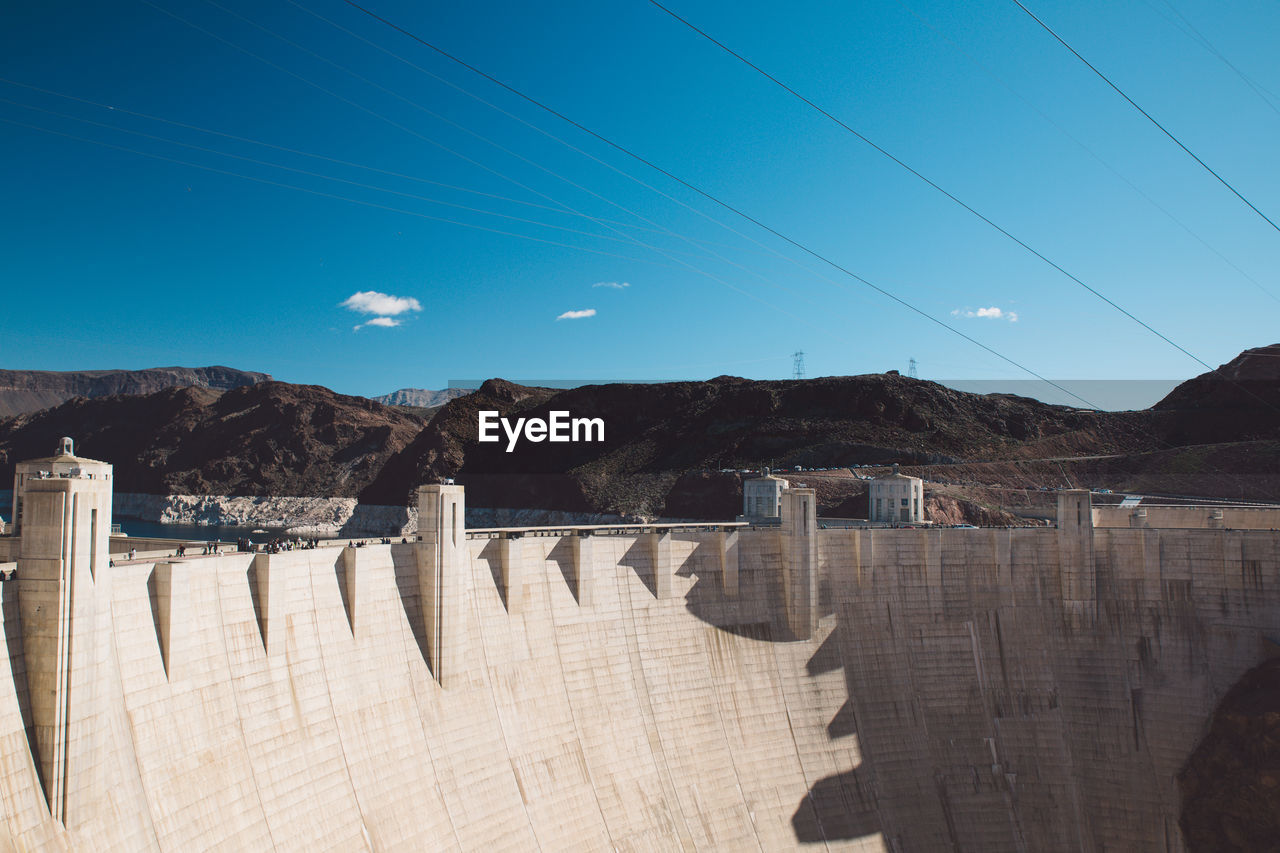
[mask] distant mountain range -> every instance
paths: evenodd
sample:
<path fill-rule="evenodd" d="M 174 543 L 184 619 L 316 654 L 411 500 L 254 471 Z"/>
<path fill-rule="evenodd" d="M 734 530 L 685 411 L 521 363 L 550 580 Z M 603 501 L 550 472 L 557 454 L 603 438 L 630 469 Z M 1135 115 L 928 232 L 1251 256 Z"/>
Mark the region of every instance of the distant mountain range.
<path fill-rule="evenodd" d="M 195 368 L 165 367 L 136 370 L 108 370 L 63 372 L 20 370 L 0 370 L 0 417 L 32 412 L 54 406 L 76 397 L 94 398 L 121 394 L 146 395 L 168 388 L 189 387 L 228 390 L 271 380 L 270 376 L 264 373 L 248 372 L 221 366 Z"/>
<path fill-rule="evenodd" d="M 1024 466 L 1030 459 L 1074 482 L 1094 482 L 1137 491 L 1175 472 L 1191 494 L 1268 498 L 1280 491 L 1280 344 L 1247 351 L 1217 372 L 1184 382 L 1151 410 L 1097 413 L 1004 394 L 976 395 L 892 373 L 765 382 L 725 376 L 708 381 L 584 386 L 567 390 L 529 387 L 492 378 L 474 392 L 450 400 L 433 416 L 315 387 L 259 380 L 227 391 L 208 387 L 168 388 L 146 394 L 67 400 L 56 407 L 0 419 L 0 483 L 8 482 L 16 461 L 47 455 L 62 434 L 76 437 L 79 453 L 115 464 L 117 491 L 147 493 L 330 496 L 357 496 L 364 503 L 405 505 L 419 484 L 450 476 L 468 487 L 469 505 L 645 515 L 724 517 L 734 513 L 740 470 L 766 465 L 786 470 L 894 463 L 927 466 L 977 462 Z M 546 417 L 552 409 L 605 420 L 604 443 L 522 443 L 515 452 L 478 440 L 478 411 L 493 409 L 508 417 Z M 832 493 L 831 506 L 848 497 Z"/>
<path fill-rule="evenodd" d="M 437 408 L 458 397 L 464 396 L 471 393 L 472 389 L 450 388 L 439 390 L 405 388 L 383 395 L 371 398 L 385 405 L 392 406 L 403 406 L 421 408 Z"/>

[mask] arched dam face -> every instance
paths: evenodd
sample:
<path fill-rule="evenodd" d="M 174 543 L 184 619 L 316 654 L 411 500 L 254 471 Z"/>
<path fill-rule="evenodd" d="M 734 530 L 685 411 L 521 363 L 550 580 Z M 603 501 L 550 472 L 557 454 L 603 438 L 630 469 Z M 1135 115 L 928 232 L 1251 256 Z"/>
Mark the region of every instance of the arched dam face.
<path fill-rule="evenodd" d="M 1278 534 L 1268 531 L 1095 529 L 1084 523 L 1022 530 L 820 530 L 793 519 L 781 529 L 468 538 L 446 523 L 420 543 L 135 562 L 71 571 L 63 657 L 52 657 L 32 623 L 54 606 L 26 575 L 2 585 L 7 677 L 0 677 L 0 850 L 780 850 L 793 848 L 913 851 L 1183 850 L 1175 775 L 1201 735 L 1218 696 L 1262 655 L 1262 638 L 1280 616 Z"/>

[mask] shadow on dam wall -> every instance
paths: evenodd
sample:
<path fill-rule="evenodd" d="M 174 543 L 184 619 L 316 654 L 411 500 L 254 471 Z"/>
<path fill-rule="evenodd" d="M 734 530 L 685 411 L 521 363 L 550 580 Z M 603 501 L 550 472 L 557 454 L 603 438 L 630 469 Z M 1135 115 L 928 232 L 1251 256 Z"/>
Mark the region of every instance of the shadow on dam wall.
<path fill-rule="evenodd" d="M 857 766 L 815 780 L 795 807 L 790 822 L 797 843 L 853 841 L 879 833 L 892 850 L 1183 850 L 1176 775 L 1203 732 L 1216 701 L 1231 684 L 1265 654 L 1260 638 L 1280 619 L 1280 537 L 1269 531 L 1179 530 L 1095 530 L 1081 553 L 1055 529 L 833 532 L 819 540 L 822 571 L 819 644 L 804 666 L 809 678 L 842 670 L 846 699 L 826 727 L 830 742 L 855 744 Z M 793 641 L 776 609 L 759 603 L 780 600 L 782 587 L 767 555 L 756 567 L 742 566 L 739 597 L 727 596 L 716 570 L 696 553 L 678 573 L 694 581 L 684 596 L 688 612 L 719 629 L 764 642 Z"/>
<path fill-rule="evenodd" d="M 1095 530 L 1084 537 L 1055 530 L 817 531 L 812 574 L 816 627 L 806 639 L 794 635 L 795 567 L 777 530 L 461 538 L 443 598 L 418 544 L 119 563 L 96 599 L 84 648 L 95 655 L 72 684 L 85 688 L 70 705 L 90 738 L 72 743 L 70 823 L 59 827 L 41 796 L 14 583 L 0 588 L 11 678 L 0 678 L 0 845 L 101 850 L 278 849 L 790 849 L 820 843 L 831 849 L 1181 851 L 1176 777 L 1218 698 L 1259 656 L 1258 634 L 1280 619 L 1280 537 L 1271 531 Z"/>
<path fill-rule="evenodd" d="M 741 565 L 738 579 L 739 595 L 726 595 L 723 575 L 713 565 L 713 543 L 703 540 L 676 573 L 693 581 L 685 593 L 685 605 L 691 614 L 719 629 L 751 641 L 792 643 L 797 641 L 775 603 L 783 599 L 783 584 L 777 572 L 771 570 L 780 559 L 780 554 L 770 554 L 771 546 L 763 548 L 767 555 L 760 566 Z M 790 821 L 796 841 L 804 843 L 847 841 L 874 836 L 882 831 L 873 790 L 865 778 L 869 757 L 863 748 L 861 766 L 849 772 L 834 775 L 817 781 L 798 805 Z M 805 664 L 805 675 L 814 677 L 842 669 L 840 639 L 845 635 L 838 621 Z M 831 742 L 857 736 L 851 702 L 844 702 L 825 728 Z M 824 577 L 822 583 L 828 607 L 832 599 L 830 581 Z M 643 576 L 653 574 L 646 563 Z"/>
<path fill-rule="evenodd" d="M 16 699 L 28 749 L 35 760 L 33 770 L 42 789 L 44 784 L 30 703 L 22 636 L 18 620 L 18 604 L 17 583 L 5 582 L 0 587 L 0 613 L 4 620 L 4 641 L 14 695 Z"/>
<path fill-rule="evenodd" d="M 817 843 L 836 839 L 853 839 L 881 832 L 882 828 L 877 810 L 874 790 L 867 777 L 872 759 L 868 752 L 868 744 L 860 740 L 862 764 L 853 770 L 820 780 L 814 784 L 805 800 L 800 803 L 791 820 L 797 841 Z M 844 668 L 839 644 L 845 633 L 840 622 L 831 632 L 806 664 L 807 674 L 814 676 Z M 857 723 L 851 701 L 845 701 L 826 728 L 832 741 L 858 736 Z"/>

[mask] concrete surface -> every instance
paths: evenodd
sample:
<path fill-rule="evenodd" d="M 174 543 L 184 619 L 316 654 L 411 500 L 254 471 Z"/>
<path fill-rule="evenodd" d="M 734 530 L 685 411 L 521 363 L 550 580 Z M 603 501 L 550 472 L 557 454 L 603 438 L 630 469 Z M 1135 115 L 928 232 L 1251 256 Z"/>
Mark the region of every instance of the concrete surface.
<path fill-rule="evenodd" d="M 58 818 L 47 803 L 41 666 L 57 651 L 25 640 L 29 607 L 15 582 L 0 584 L 8 677 L 0 677 L 0 849 L 149 850 L 844 850 L 1181 850 L 1175 777 L 1219 695 L 1263 654 L 1261 638 L 1280 618 L 1280 537 L 1271 531 L 1094 529 L 1086 495 L 1065 495 L 1060 529 L 814 530 L 800 490 L 790 499 L 784 529 L 455 539 L 464 495 L 439 486 L 423 502 L 441 507 L 423 542 L 125 564 L 76 580 L 70 704 Z"/>

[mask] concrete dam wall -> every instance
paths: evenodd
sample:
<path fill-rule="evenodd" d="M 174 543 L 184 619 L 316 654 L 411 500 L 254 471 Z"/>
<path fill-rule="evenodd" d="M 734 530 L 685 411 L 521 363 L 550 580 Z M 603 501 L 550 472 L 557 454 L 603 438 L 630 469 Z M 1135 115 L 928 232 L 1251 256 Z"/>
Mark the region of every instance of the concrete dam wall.
<path fill-rule="evenodd" d="M 439 486 L 422 504 L 423 542 L 102 565 L 87 535 L 43 543 L 63 558 L 64 586 L 46 587 L 37 563 L 20 561 L 20 579 L 2 586 L 8 676 L 0 679 L 0 850 L 601 850 L 1182 850 L 1175 777 L 1223 691 L 1259 658 L 1280 614 L 1278 535 L 1269 531 L 1097 529 L 1070 502 L 1057 530 L 819 530 L 803 489 L 787 498 L 782 529 L 467 533 L 453 514 L 462 493 Z M 50 611 L 62 612 L 60 633 L 46 625 Z"/>

